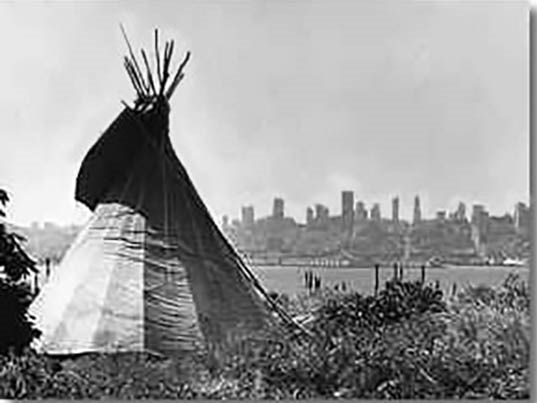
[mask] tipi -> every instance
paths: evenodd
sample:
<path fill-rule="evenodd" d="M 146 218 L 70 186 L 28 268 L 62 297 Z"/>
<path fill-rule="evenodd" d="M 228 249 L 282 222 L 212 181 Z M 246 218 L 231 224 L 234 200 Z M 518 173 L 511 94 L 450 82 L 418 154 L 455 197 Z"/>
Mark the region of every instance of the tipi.
<path fill-rule="evenodd" d="M 152 72 L 144 50 L 142 54 L 146 72 L 144 77 L 127 39 L 130 54 L 123 62 L 138 96 L 133 107 L 127 106 L 88 152 L 81 165 L 76 184 L 76 199 L 86 205 L 94 213 L 30 308 L 42 335 L 38 345 L 41 351 L 51 354 L 74 354 L 92 352 L 146 351 L 164 354 L 194 349 L 199 341 L 220 342 L 236 329 L 257 330 L 271 321 L 270 299 L 215 224 L 173 149 L 169 137 L 169 101 L 184 75 L 184 68 L 189 59 L 189 52 L 173 77 L 169 74 L 174 42 L 167 42 L 162 59 L 159 50 L 158 31 L 155 31 L 156 77 Z"/>

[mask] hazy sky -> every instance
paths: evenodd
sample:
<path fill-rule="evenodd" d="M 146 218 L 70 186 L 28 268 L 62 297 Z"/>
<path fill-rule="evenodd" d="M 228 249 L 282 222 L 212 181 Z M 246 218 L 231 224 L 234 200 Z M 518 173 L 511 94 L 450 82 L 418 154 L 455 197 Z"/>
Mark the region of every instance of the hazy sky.
<path fill-rule="evenodd" d="M 287 213 L 302 221 L 307 206 L 321 201 L 337 214 L 340 210 L 340 190 L 354 190 L 358 200 L 381 203 L 383 214 L 388 216 L 391 196 L 400 195 L 402 216 L 410 217 L 414 194 L 420 194 L 426 216 L 441 208 L 453 209 L 458 201 L 486 203 L 495 214 L 511 211 L 515 202 L 529 200 L 529 99 L 528 14 L 525 2 L 383 1 L 181 1 L 43 3 L 0 2 L 0 186 L 10 191 L 13 200 L 8 209 L 10 220 L 24 225 L 32 221 L 81 222 L 88 217 L 87 208 L 74 202 L 75 179 L 82 157 L 121 109 L 120 100 L 132 101 L 134 95 L 121 61 L 126 50 L 118 25 L 123 22 L 134 45 L 152 48 L 153 28 L 160 27 L 164 37 L 176 39 L 176 51 L 192 50 L 186 77 L 172 99 L 171 136 L 175 149 L 212 213 L 219 219 L 222 214 L 238 216 L 242 204 L 254 204 L 258 216 L 270 213 L 273 196 L 285 197 Z"/>

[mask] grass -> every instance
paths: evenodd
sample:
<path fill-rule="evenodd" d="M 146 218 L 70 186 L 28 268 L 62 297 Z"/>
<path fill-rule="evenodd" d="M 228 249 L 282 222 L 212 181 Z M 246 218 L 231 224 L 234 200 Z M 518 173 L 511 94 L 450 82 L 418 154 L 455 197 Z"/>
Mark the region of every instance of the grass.
<path fill-rule="evenodd" d="M 298 340 L 275 329 L 229 344 L 216 367 L 201 353 L 196 356 L 159 359 L 143 354 L 89 355 L 73 359 L 57 360 L 28 351 L 21 355 L 8 354 L 0 357 L 0 397 L 14 399 L 52 398 L 61 399 L 84 398 L 126 398 L 283 399 L 316 398 L 434 399 L 473 398 L 516 399 L 529 398 L 530 316 L 530 294 L 526 282 L 515 276 L 509 276 L 500 287 L 468 287 L 448 298 L 432 285 L 423 285 L 417 282 L 391 282 L 375 297 L 367 297 L 354 293 L 342 293 L 325 289 L 311 295 L 301 295 L 297 297 L 277 296 L 290 313 L 307 318 L 307 326 L 316 336 L 311 340 Z"/>

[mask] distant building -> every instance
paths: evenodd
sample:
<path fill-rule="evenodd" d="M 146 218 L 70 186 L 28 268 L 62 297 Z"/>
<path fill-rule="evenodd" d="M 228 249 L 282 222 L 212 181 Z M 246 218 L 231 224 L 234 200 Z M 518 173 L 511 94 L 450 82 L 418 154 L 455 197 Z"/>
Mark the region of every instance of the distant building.
<path fill-rule="evenodd" d="M 474 245 L 475 252 L 482 258 L 485 258 L 487 254 L 486 241 L 486 236 L 480 232 L 479 228 L 476 225 L 472 224 L 471 229 L 471 238 Z"/>
<path fill-rule="evenodd" d="M 362 221 L 367 220 L 368 216 L 368 213 L 365 207 L 365 205 L 362 201 L 358 201 L 356 204 L 355 211 L 355 219 L 358 221 Z"/>
<path fill-rule="evenodd" d="M 480 204 L 476 204 L 472 206 L 472 210 L 471 223 L 476 225 L 480 223 L 482 220 L 486 211 L 484 205 Z"/>
<path fill-rule="evenodd" d="M 462 202 L 460 202 L 457 209 L 455 213 L 455 217 L 454 218 L 458 221 L 462 221 L 460 222 L 466 221 L 466 207 L 464 203 Z"/>
<path fill-rule="evenodd" d="M 477 249 L 480 250 L 487 240 L 488 231 L 489 225 L 489 214 L 486 210 L 484 206 L 480 204 L 475 204 L 472 208 L 471 224 L 472 226 L 472 238 Z"/>
<path fill-rule="evenodd" d="M 445 221 L 446 219 L 446 211 L 440 210 L 441 211 L 437 211 L 436 215 L 436 219 L 439 221 Z"/>
<path fill-rule="evenodd" d="M 272 216 L 275 218 L 282 219 L 284 218 L 284 200 L 281 198 L 274 198 L 273 205 L 273 212 Z"/>
<path fill-rule="evenodd" d="M 323 212 L 324 206 L 321 204 L 316 204 L 315 207 L 315 217 L 318 221 L 320 219 L 323 214 Z"/>
<path fill-rule="evenodd" d="M 342 222 L 343 230 L 347 231 L 351 231 L 353 227 L 354 217 L 354 192 L 350 191 L 342 191 L 341 195 L 342 205 Z"/>
<path fill-rule="evenodd" d="M 309 225 L 313 223 L 314 219 L 314 212 L 312 208 L 310 207 L 308 207 L 306 211 L 306 224 Z"/>
<path fill-rule="evenodd" d="M 371 211 L 370 216 L 372 221 L 380 221 L 381 219 L 381 212 L 379 203 L 375 203 L 372 208 Z"/>
<path fill-rule="evenodd" d="M 252 206 L 243 206 L 241 210 L 241 217 L 242 225 L 245 227 L 251 227 L 254 225 L 255 219 L 254 207 Z"/>
<path fill-rule="evenodd" d="M 233 219 L 231 222 L 232 227 L 236 228 L 240 227 L 240 221 L 237 219 Z"/>
<path fill-rule="evenodd" d="M 394 197 L 392 200 L 392 221 L 396 223 L 399 222 L 399 197 Z"/>
<path fill-rule="evenodd" d="M 514 224 L 517 231 L 525 230 L 529 230 L 530 224 L 530 208 L 524 203 L 520 202 L 515 205 L 514 218 Z"/>
<path fill-rule="evenodd" d="M 498 217 L 493 216 L 489 217 L 488 234 L 488 238 L 489 242 L 500 239 L 504 239 L 513 235 L 517 232 L 514 226 L 514 222 L 513 218 L 510 214 L 506 214 Z"/>
<path fill-rule="evenodd" d="M 329 209 L 325 206 L 321 204 L 316 204 L 315 207 L 315 211 L 316 215 L 315 218 L 318 222 L 322 223 L 327 221 L 329 217 Z"/>
<path fill-rule="evenodd" d="M 413 221 L 414 224 L 421 222 L 422 218 L 422 216 L 420 200 L 419 196 L 415 196 L 414 202 Z"/>
<path fill-rule="evenodd" d="M 46 231 L 53 231 L 57 229 L 57 227 L 54 223 L 50 222 L 45 222 L 43 226 L 43 229 Z"/>

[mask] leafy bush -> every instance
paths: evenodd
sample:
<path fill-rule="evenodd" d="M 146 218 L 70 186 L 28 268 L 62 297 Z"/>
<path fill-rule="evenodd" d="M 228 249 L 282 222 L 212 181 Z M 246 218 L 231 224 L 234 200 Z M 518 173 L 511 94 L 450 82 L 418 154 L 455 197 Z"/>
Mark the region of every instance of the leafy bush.
<path fill-rule="evenodd" d="M 511 274 L 500 287 L 469 287 L 461 293 L 451 303 L 445 319 L 448 327 L 438 354 L 446 355 L 445 360 L 450 366 L 450 371 L 442 374 L 444 382 L 458 387 L 459 393 L 468 398 L 484 397 L 508 399 L 529 398 L 529 370 L 531 330 L 530 315 L 530 295 L 527 283 L 521 280 L 517 275 Z"/>
<path fill-rule="evenodd" d="M 382 326 L 408 319 L 414 315 L 418 315 L 428 311 L 433 312 L 442 312 L 445 308 L 442 291 L 429 285 L 423 284 L 419 281 L 413 282 L 404 282 L 391 280 L 386 283 L 385 289 L 381 290 L 377 296 L 363 296 L 357 293 L 345 294 L 336 294 L 330 298 L 326 302 L 316 313 L 315 329 L 319 332 L 334 335 L 341 331 L 347 332 L 351 331 L 360 332 L 366 328 L 372 330 Z"/>

